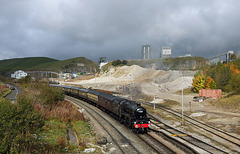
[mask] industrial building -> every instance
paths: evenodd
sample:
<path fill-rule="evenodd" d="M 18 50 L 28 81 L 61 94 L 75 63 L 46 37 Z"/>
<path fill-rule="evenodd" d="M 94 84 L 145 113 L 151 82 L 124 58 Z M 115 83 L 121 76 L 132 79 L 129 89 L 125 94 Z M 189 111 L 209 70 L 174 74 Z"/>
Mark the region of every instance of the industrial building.
<path fill-rule="evenodd" d="M 151 46 L 149 45 L 144 45 L 142 46 L 141 55 L 141 59 L 151 59 Z"/>
<path fill-rule="evenodd" d="M 167 46 L 163 46 L 162 49 L 160 56 L 161 54 L 161 58 L 167 58 L 171 57 L 171 53 L 172 55 L 171 51 L 171 47 Z"/>

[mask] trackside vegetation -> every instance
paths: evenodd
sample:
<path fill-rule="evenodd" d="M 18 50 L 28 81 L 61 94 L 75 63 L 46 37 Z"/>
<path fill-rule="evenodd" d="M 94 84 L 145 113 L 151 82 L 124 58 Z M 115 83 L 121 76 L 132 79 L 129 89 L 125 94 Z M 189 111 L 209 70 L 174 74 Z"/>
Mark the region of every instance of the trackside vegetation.
<path fill-rule="evenodd" d="M 86 148 L 90 148 L 97 143 L 94 133 L 89 123 L 73 104 L 64 100 L 64 94 L 61 90 L 51 87 L 45 83 L 34 82 L 29 79 L 23 79 L 18 81 L 18 86 L 22 88 L 24 92 L 19 97 L 16 103 L 10 103 L 10 101 L 0 97 L 0 153 L 82 153 Z M 97 146 L 95 147 L 95 152 L 101 153 L 101 148 Z M 74 135 L 75 141 L 70 140 Z"/>
<path fill-rule="evenodd" d="M 0 100 L 0 126 L 1 124 L 0 131 L 0 153 L 17 153 L 33 151 L 30 149 L 39 149 L 39 146 L 37 138 L 36 140 L 37 135 L 41 130 L 41 129 L 44 124 L 44 122 L 40 114 L 35 110 L 30 101 L 23 97 L 22 97 L 20 98 L 19 99 L 18 104 L 13 104 L 8 101 L 4 100 Z"/>

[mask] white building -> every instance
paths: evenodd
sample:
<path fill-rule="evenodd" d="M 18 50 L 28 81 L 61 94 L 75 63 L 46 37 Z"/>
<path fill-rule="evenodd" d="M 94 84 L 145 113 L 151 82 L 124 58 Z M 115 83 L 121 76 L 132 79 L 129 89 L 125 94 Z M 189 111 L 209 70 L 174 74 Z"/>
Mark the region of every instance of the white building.
<path fill-rule="evenodd" d="M 14 74 L 11 74 L 11 78 L 21 79 L 22 78 L 27 76 L 27 73 L 23 72 L 25 71 L 19 70 L 17 71 L 15 71 Z"/>
<path fill-rule="evenodd" d="M 167 58 L 171 57 L 171 47 L 167 46 L 163 47 L 162 46 L 161 58 Z"/>

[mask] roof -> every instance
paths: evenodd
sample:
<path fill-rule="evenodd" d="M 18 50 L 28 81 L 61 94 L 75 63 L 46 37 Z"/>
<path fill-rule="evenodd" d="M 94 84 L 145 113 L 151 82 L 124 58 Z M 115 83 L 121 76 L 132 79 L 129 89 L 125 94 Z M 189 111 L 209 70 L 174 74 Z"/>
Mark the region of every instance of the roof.
<path fill-rule="evenodd" d="M 112 101 L 113 100 L 117 98 L 115 96 L 110 94 L 104 93 L 101 92 L 99 95 L 101 97 Z"/>

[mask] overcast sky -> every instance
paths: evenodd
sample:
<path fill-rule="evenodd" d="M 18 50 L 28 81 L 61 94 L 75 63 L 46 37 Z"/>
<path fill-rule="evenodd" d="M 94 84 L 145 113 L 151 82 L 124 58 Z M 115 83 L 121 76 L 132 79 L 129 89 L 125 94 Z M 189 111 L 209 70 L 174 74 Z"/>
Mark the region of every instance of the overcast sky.
<path fill-rule="evenodd" d="M 60 60 L 82 56 L 97 61 L 99 57 L 106 57 L 110 60 L 121 59 L 136 59 L 140 58 L 141 45 L 150 44 L 152 48 L 152 53 L 153 57 L 159 56 L 162 46 L 171 46 L 173 58 L 179 56 L 189 53 L 193 56 L 198 56 L 209 57 L 223 53 L 229 50 L 239 51 L 240 47 L 240 0 L 0 0 L 0 60 L 4 59 L 24 57 L 49 57 Z"/>

